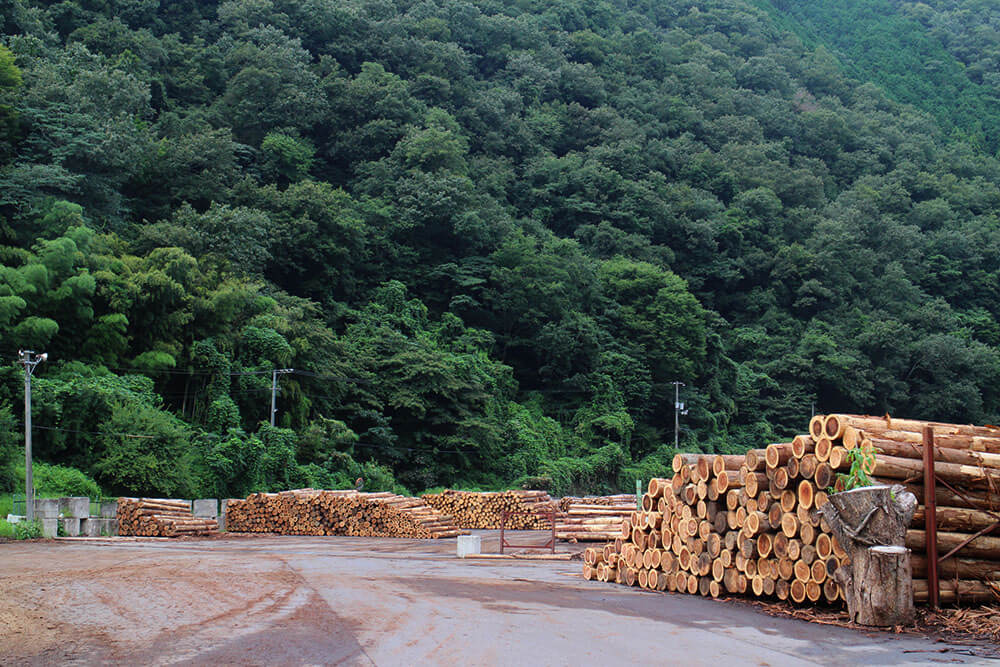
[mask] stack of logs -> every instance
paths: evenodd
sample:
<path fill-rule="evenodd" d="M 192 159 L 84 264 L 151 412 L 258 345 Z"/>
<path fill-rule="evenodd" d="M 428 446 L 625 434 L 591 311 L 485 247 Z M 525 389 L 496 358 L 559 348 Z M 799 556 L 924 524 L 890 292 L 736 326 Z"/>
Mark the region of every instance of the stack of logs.
<path fill-rule="evenodd" d="M 585 550 L 583 577 L 656 589 L 713 595 L 747 592 L 797 602 L 835 601 L 844 598 L 831 574 L 849 559 L 815 509 L 826 503 L 828 491 L 841 489 L 852 462 L 867 469 L 876 483 L 902 484 L 922 502 L 906 535 L 906 546 L 912 550 L 913 589 L 916 602 L 928 601 L 923 472 L 922 430 L 928 425 L 935 431 L 937 544 L 940 561 L 940 599 L 941 603 L 997 601 L 1000 597 L 1000 538 L 987 535 L 1000 527 L 1000 428 L 845 415 L 815 416 L 810 423 L 810 434 L 738 456 L 679 454 L 674 460 L 674 478 L 651 480 L 642 500 L 643 511 L 632 513 L 622 526 L 622 535 L 602 548 Z"/>
<path fill-rule="evenodd" d="M 615 539 L 621 532 L 622 521 L 636 511 L 636 496 L 627 494 L 613 496 L 574 498 L 564 498 L 560 500 L 560 511 L 556 519 L 556 538 L 573 542 L 588 541 L 606 541 Z"/>
<path fill-rule="evenodd" d="M 712 595 L 748 593 L 797 602 L 837 601 L 842 595 L 831 574 L 848 558 L 814 508 L 826 502 L 826 493 L 816 486 L 816 471 L 821 466 L 805 439 L 798 439 L 797 446 L 787 442 L 736 456 L 679 454 L 673 461 L 675 472 L 673 479 L 652 479 L 642 499 L 642 511 L 632 513 L 617 539 L 600 550 L 590 548 L 585 552 L 584 577 L 653 589 Z M 821 477 L 829 474 L 828 456 Z M 840 451 L 837 461 L 846 460 Z"/>
<path fill-rule="evenodd" d="M 509 516 L 505 528 L 509 530 L 551 530 L 552 525 L 544 513 L 556 511 L 556 505 L 545 491 L 527 490 L 515 490 L 499 492 L 476 492 L 447 490 L 439 494 L 426 494 L 421 497 L 428 504 L 438 510 L 453 517 L 458 526 L 463 529 L 501 529 L 501 516 L 503 512 L 519 512 Z"/>
<path fill-rule="evenodd" d="M 1000 600 L 1000 537 L 990 536 L 991 532 L 1000 533 L 1000 428 L 877 417 L 833 414 L 815 417 L 810 423 L 810 439 L 817 451 L 833 444 L 870 453 L 867 469 L 877 483 L 902 484 L 918 498 L 920 504 L 906 535 L 906 544 L 913 552 L 914 597 L 917 602 L 926 602 L 928 598 L 924 492 L 923 429 L 930 426 L 934 435 L 937 542 L 938 558 L 946 556 L 939 564 L 939 601 L 944 604 L 986 602 Z"/>
<path fill-rule="evenodd" d="M 122 536 L 171 537 L 186 535 L 207 535 L 219 532 L 217 520 L 193 517 L 189 501 L 180 500 L 144 498 L 119 498 L 117 510 L 118 534 Z"/>
<path fill-rule="evenodd" d="M 293 535 L 338 535 L 372 537 L 398 537 L 428 539 L 454 537 L 463 533 L 450 517 L 438 512 L 420 499 L 397 495 L 389 492 L 369 493 L 307 489 L 300 489 L 278 493 L 254 493 L 244 500 L 229 500 L 227 507 L 227 529 L 231 532 L 273 533 Z"/>

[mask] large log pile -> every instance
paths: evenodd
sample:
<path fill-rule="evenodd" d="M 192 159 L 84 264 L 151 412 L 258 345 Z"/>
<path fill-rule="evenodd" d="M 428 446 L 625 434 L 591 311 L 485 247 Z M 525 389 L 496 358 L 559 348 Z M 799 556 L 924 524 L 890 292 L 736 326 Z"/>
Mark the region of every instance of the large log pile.
<path fill-rule="evenodd" d="M 556 519 L 556 538 L 569 541 L 606 541 L 615 539 L 621 532 L 622 520 L 628 518 L 636 509 L 636 499 L 634 495 L 619 495 L 604 497 L 564 498 L 560 500 L 560 510 Z"/>
<path fill-rule="evenodd" d="M 816 485 L 817 464 L 806 458 L 813 450 L 788 443 L 771 445 L 765 450 L 752 450 L 744 456 L 678 455 L 673 461 L 675 473 L 671 479 L 652 479 L 642 499 L 642 511 L 632 512 L 618 539 L 602 548 L 585 551 L 584 577 L 653 589 L 709 595 L 748 593 L 797 602 L 838 601 L 842 593 L 831 575 L 848 558 L 814 509 L 827 501 L 826 492 Z"/>
<path fill-rule="evenodd" d="M 1000 453 L 1000 428 L 854 415 L 834 414 L 815 418 L 810 422 L 810 434 L 817 443 L 826 440 L 873 453 L 874 457 L 868 471 L 878 483 L 902 484 L 918 498 L 919 506 L 906 535 L 905 545 L 913 551 L 914 596 L 917 602 L 927 602 L 928 598 L 924 490 L 923 429 L 929 425 L 934 433 L 935 490 L 938 556 L 943 557 L 960 547 L 956 554 L 940 562 L 940 602 L 944 604 L 986 602 L 1000 600 Z"/>
<path fill-rule="evenodd" d="M 227 507 L 227 530 L 232 532 L 271 533 L 294 535 L 336 535 L 374 537 L 398 537 L 428 539 L 452 537 L 463 534 L 450 517 L 439 512 L 420 499 L 397 495 L 389 492 L 371 493 L 307 489 L 301 489 L 277 493 L 254 493 L 244 500 L 230 500 Z"/>
<path fill-rule="evenodd" d="M 832 573 L 851 562 L 816 509 L 828 502 L 828 492 L 841 488 L 855 450 L 870 453 L 868 467 L 876 483 L 903 484 L 921 502 L 904 540 L 912 552 L 913 592 L 917 603 L 928 600 L 922 433 L 925 425 L 934 427 L 936 474 L 943 481 L 935 488 L 938 554 L 943 557 L 960 547 L 956 554 L 939 563 L 941 603 L 996 601 L 1000 594 L 1000 428 L 843 415 L 816 416 L 810 423 L 810 434 L 738 456 L 680 454 L 675 458 L 673 478 L 651 480 L 642 500 L 643 511 L 632 513 L 615 542 L 585 552 L 584 577 L 590 579 L 715 596 L 723 593 L 749 593 L 797 602 L 839 601 L 844 597 Z"/>
<path fill-rule="evenodd" d="M 543 514 L 557 510 L 556 504 L 545 491 L 527 490 L 515 490 L 499 492 L 476 492 L 448 490 L 438 494 L 425 494 L 421 498 L 437 510 L 453 517 L 457 525 L 463 529 L 491 529 L 496 530 L 501 528 L 501 513 L 506 512 L 521 512 L 527 514 L 514 514 L 509 516 L 506 526 L 507 530 L 552 530 L 551 522 Z"/>
<path fill-rule="evenodd" d="M 182 500 L 144 498 L 119 498 L 117 510 L 118 534 L 123 536 L 170 537 L 185 535 L 207 535 L 219 532 L 217 520 L 194 517 L 189 502 Z"/>

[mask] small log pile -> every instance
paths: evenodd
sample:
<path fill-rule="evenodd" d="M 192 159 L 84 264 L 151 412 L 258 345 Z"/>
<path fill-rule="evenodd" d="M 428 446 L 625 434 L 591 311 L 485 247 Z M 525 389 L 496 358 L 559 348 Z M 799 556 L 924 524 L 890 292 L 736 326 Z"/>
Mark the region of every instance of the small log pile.
<path fill-rule="evenodd" d="M 816 509 L 828 503 L 828 492 L 843 488 L 842 477 L 855 461 L 867 467 L 876 484 L 902 484 L 920 503 L 905 536 L 905 546 L 912 550 L 913 595 L 917 603 L 928 601 L 922 431 L 929 424 L 935 432 L 936 512 L 941 604 L 995 602 L 1000 594 L 1000 428 L 847 415 L 816 416 L 810 421 L 810 433 L 737 456 L 679 454 L 673 461 L 673 478 L 651 480 L 640 511 L 630 514 L 619 537 L 602 547 L 585 551 L 583 577 L 657 589 L 717 596 L 724 592 L 770 596 L 796 602 L 840 602 L 844 596 L 832 574 L 852 562 Z"/>
<path fill-rule="evenodd" d="M 514 490 L 499 492 L 476 492 L 448 490 L 438 494 L 426 494 L 421 497 L 430 506 L 454 518 L 457 525 L 463 529 L 488 529 L 497 530 L 501 528 L 501 513 L 506 512 L 522 512 L 527 514 L 514 514 L 509 517 L 506 526 L 507 530 L 551 530 L 552 526 L 548 518 L 539 513 L 551 512 L 557 509 L 557 505 L 545 491 L 529 490 Z"/>
<path fill-rule="evenodd" d="M 117 510 L 118 534 L 123 536 L 170 537 L 186 535 L 207 535 L 219 532 L 217 520 L 194 517 L 189 502 L 181 500 L 142 498 L 119 498 Z"/>
<path fill-rule="evenodd" d="M 574 496 L 566 496 L 561 498 L 558 502 L 560 512 L 564 513 L 568 511 L 570 505 L 575 504 L 583 504 L 605 506 L 613 506 L 630 505 L 637 508 L 637 497 L 633 494 L 617 494 L 606 496 L 586 496 L 582 497 Z"/>
<path fill-rule="evenodd" d="M 622 521 L 636 511 L 636 496 L 627 494 L 607 497 L 563 498 L 560 502 L 561 511 L 556 516 L 556 538 L 573 542 L 588 541 L 606 541 L 615 539 L 621 532 Z"/>
<path fill-rule="evenodd" d="M 254 493 L 244 500 L 230 500 L 227 507 L 227 529 L 231 532 L 272 533 L 291 535 L 332 535 L 374 537 L 397 537 L 427 539 L 454 537 L 463 533 L 449 516 L 440 513 L 420 499 L 397 495 L 389 492 L 369 493 L 308 489 L 300 489 L 277 493 Z"/>

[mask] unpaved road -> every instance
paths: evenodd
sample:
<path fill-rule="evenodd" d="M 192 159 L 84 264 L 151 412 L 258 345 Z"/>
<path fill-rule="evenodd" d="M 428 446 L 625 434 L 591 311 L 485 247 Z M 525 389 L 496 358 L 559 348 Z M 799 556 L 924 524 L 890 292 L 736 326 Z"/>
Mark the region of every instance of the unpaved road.
<path fill-rule="evenodd" d="M 0 664 L 250 664 L 451 665 L 724 664 L 735 665 L 985 663 L 989 648 L 952 645 L 921 638 L 862 632 L 768 617 L 748 607 L 683 595 L 660 594 L 581 580 L 579 562 L 463 561 L 454 558 L 454 542 L 265 536 L 194 541 L 66 541 L 0 544 Z"/>

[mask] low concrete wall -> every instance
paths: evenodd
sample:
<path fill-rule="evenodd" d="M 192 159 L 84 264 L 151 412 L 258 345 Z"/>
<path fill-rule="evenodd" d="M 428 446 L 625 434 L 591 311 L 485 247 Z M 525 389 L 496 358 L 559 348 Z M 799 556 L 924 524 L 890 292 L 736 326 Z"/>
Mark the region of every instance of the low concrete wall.
<path fill-rule="evenodd" d="M 41 518 L 58 519 L 60 512 L 60 499 L 54 498 L 40 499 L 36 498 L 34 501 L 35 518 Z"/>
<path fill-rule="evenodd" d="M 63 535 L 69 537 L 75 537 L 80 536 L 81 520 L 80 518 L 70 517 L 66 517 L 59 519 L 62 529 Z"/>
<path fill-rule="evenodd" d="M 80 536 L 92 537 L 113 536 L 117 534 L 117 519 L 113 518 L 91 517 L 80 521 Z"/>
<path fill-rule="evenodd" d="M 59 499 L 59 513 L 64 517 L 70 517 L 78 519 L 88 518 L 90 515 L 90 501 L 89 497 L 64 497 Z"/>

